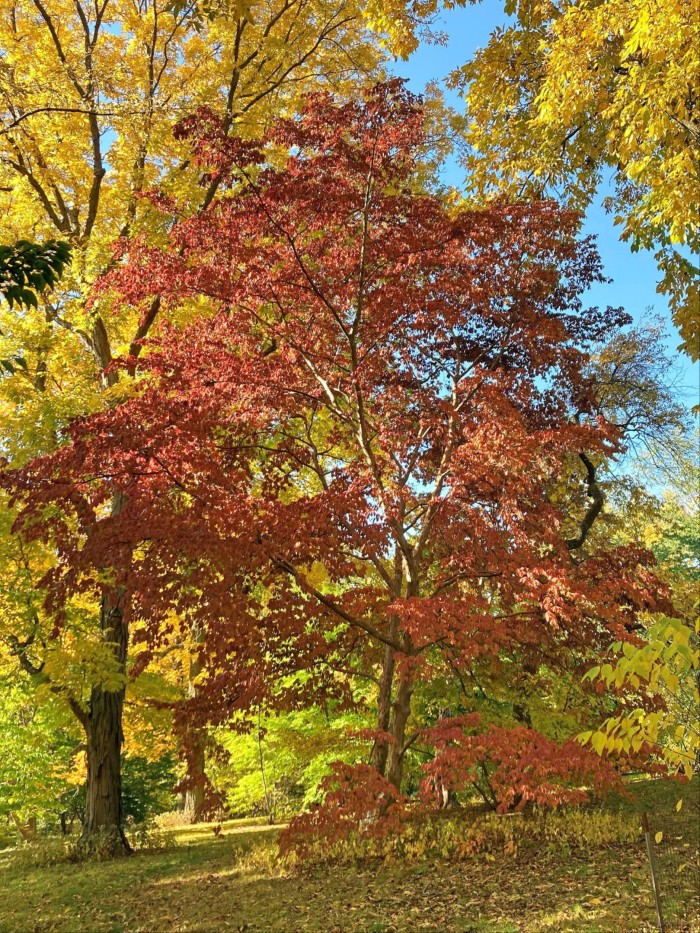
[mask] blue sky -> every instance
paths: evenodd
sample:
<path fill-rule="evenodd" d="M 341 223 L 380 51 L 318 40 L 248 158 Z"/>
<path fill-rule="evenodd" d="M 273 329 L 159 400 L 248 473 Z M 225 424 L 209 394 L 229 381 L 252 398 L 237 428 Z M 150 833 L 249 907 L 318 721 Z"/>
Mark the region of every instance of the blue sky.
<path fill-rule="evenodd" d="M 668 348 L 677 363 L 678 390 L 687 405 L 697 404 L 699 392 L 699 371 L 686 356 L 676 351 L 680 340 L 673 325 L 665 298 L 656 292 L 657 272 L 652 254 L 648 252 L 632 253 L 627 244 L 620 241 L 617 229 L 598 201 L 591 208 L 586 217 L 585 233 L 596 233 L 605 272 L 613 281 L 610 285 L 595 286 L 589 294 L 590 304 L 622 306 L 637 320 L 650 310 L 666 322 L 669 332 Z M 434 28 L 448 34 L 449 40 L 446 46 L 422 44 L 407 62 L 398 61 L 393 66 L 394 73 L 408 79 L 412 91 L 421 92 L 429 80 L 442 81 L 452 69 L 462 64 L 480 47 L 485 45 L 493 28 L 507 23 L 501 0 L 486 0 L 485 3 L 445 12 Z M 458 187 L 464 182 L 464 170 L 452 162 L 446 169 L 443 181 Z M 447 93 L 447 101 L 459 111 L 464 108 L 457 94 Z"/>

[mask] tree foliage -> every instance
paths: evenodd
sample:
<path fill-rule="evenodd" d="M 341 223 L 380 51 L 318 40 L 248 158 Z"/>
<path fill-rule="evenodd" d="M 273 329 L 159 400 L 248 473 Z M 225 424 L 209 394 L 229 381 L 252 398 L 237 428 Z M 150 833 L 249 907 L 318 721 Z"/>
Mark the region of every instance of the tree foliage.
<path fill-rule="evenodd" d="M 627 701 L 612 712 L 598 729 L 586 732 L 579 738 L 590 743 L 599 753 L 614 752 L 635 753 L 643 746 L 649 745 L 657 759 L 672 773 L 692 779 L 700 751 L 700 721 L 698 714 L 700 699 L 700 630 L 697 618 L 697 578 L 700 567 L 700 544 L 697 533 L 697 499 L 686 500 L 668 490 L 662 501 L 654 501 L 652 508 L 641 513 L 641 534 L 658 558 L 660 571 L 672 588 L 678 618 L 660 614 L 643 619 L 642 640 L 637 644 L 612 644 L 607 662 L 592 667 L 585 677 L 605 685 L 610 696 L 627 695 Z M 689 477 L 697 489 L 698 469 L 688 468 Z"/>
<path fill-rule="evenodd" d="M 700 249 L 700 205 L 696 180 L 699 133 L 697 88 L 700 77 L 700 56 L 696 39 L 700 22 L 697 6 L 684 0 L 662 0 L 652 8 L 642 0 L 612 0 L 555 4 L 547 0 L 524 3 L 514 0 L 505 6 L 513 21 L 493 33 L 487 45 L 452 75 L 452 84 L 464 93 L 468 110 L 468 185 L 479 198 L 501 195 L 538 197 L 547 192 L 561 193 L 571 206 L 583 210 L 592 202 L 607 172 L 613 176 L 613 190 L 604 201 L 632 249 L 654 249 L 659 271 L 659 291 L 667 295 L 686 351 L 696 360 L 700 351 L 698 325 L 698 273 L 692 258 Z"/>
<path fill-rule="evenodd" d="M 640 646 L 613 644 L 612 652 L 623 652 L 615 662 L 592 668 L 586 676 L 597 678 L 609 688 L 629 688 L 663 698 L 663 708 L 653 710 L 640 706 L 608 718 L 598 730 L 581 734 L 581 742 L 589 742 L 598 753 L 636 752 L 644 745 L 649 745 L 674 774 L 681 774 L 688 780 L 692 779 L 700 750 L 699 688 L 700 652 L 698 647 L 699 625 L 691 626 L 678 619 L 659 616 L 648 627 L 644 644 Z"/>
<path fill-rule="evenodd" d="M 297 119 L 277 121 L 262 143 L 233 139 L 210 110 L 182 122 L 178 134 L 191 140 L 198 161 L 225 192 L 205 211 L 173 223 L 162 247 L 137 239 L 125 246 L 127 260 L 102 281 L 101 294 L 143 306 L 156 294 L 169 310 L 205 298 L 212 313 L 192 328 L 165 327 L 143 363 L 140 394 L 113 410 L 73 423 L 70 444 L 4 477 L 22 509 L 17 527 L 27 538 L 52 541 L 59 560 L 46 576 L 48 607 L 60 629 L 68 600 L 99 587 L 119 590 L 126 622 L 140 621 L 151 649 L 161 643 L 173 613 L 200 630 L 208 675 L 184 713 L 222 720 L 265 701 L 282 706 L 318 692 L 347 698 L 347 677 L 362 676 L 377 683 L 371 764 L 378 778 L 400 792 L 416 688 L 441 672 L 465 673 L 473 662 L 536 671 L 543 662 L 565 670 L 605 648 L 611 636 L 627 642 L 640 610 L 671 608 L 638 546 L 587 554 L 584 544 L 597 512 L 594 461 L 618 449 L 621 433 L 600 416 L 586 368 L 587 348 L 626 319 L 619 311 L 584 310 L 579 295 L 601 273 L 593 245 L 576 239 L 577 218 L 548 203 L 506 205 L 450 215 L 437 197 L 414 187 L 424 121 L 419 102 L 393 81 L 348 104 L 316 94 Z M 584 463 L 587 479 L 562 509 L 551 496 L 552 484 L 571 470 L 572 457 Z M 270 690 L 280 676 L 301 669 L 312 675 L 286 690 Z M 282 147 L 290 154 L 279 168 L 268 154 Z M 123 497 L 123 510 L 109 509 L 115 493 Z"/>
<path fill-rule="evenodd" d="M 22 824 L 32 819 L 57 821 L 60 813 L 69 809 L 71 805 L 68 799 L 77 793 L 81 777 L 78 762 L 80 741 L 79 733 L 66 710 L 54 698 L 38 695 L 26 678 L 13 677 L 14 683 L 10 683 L 9 665 L 4 663 L 0 716 L 2 727 L 0 731 L 0 818 L 11 816 Z"/>
<path fill-rule="evenodd" d="M 142 342 L 163 310 L 157 296 L 145 310 L 85 303 L 94 281 L 116 262 L 111 244 L 118 235 L 143 234 L 156 243 L 164 237 L 163 219 L 142 194 L 158 182 L 191 213 L 205 206 L 215 195 L 219 182 L 203 186 L 186 144 L 173 137 L 172 124 L 206 103 L 220 115 L 226 133 L 239 137 L 256 136 L 278 113 L 293 112 L 302 94 L 325 83 L 340 94 L 351 94 L 377 66 L 381 56 L 363 24 L 359 3 L 297 0 L 211 5 L 202 17 L 194 3 L 140 2 L 135 5 L 112 0 L 93 6 L 61 0 L 21 0 L 7 4 L 0 22 L 0 240 L 61 237 L 70 247 L 73 260 L 60 285 L 21 315 L 0 307 L 0 356 L 6 363 L 0 385 L 0 421 L 3 438 L 2 455 L 17 465 L 60 444 L 70 419 L 113 404 L 130 393 L 127 372 L 110 364 L 123 353 L 137 359 Z M 10 641 L 14 656 L 35 679 L 57 678 L 54 685 L 86 727 L 96 730 L 97 710 L 123 699 L 129 638 L 119 622 L 119 604 L 101 602 L 99 585 L 91 596 L 62 607 L 65 624 L 58 630 L 43 610 L 40 578 L 57 557 L 51 546 L 44 548 L 24 548 L 24 592 L 16 597 L 33 611 L 3 621 L 2 637 Z M 11 532 L 0 548 L 11 555 L 12 587 L 18 581 L 13 569 L 19 542 Z M 74 697 L 75 673 L 87 665 L 91 672 L 80 687 L 91 695 Z M 122 732 L 117 708 L 112 740 Z M 186 311 L 190 319 L 203 310 L 195 304 Z"/>
<path fill-rule="evenodd" d="M 217 743 L 227 752 L 227 761 L 210 766 L 213 785 L 225 796 L 227 808 L 233 815 L 262 814 L 272 823 L 296 816 L 299 810 L 322 802 L 319 787 L 333 763 L 339 760 L 353 761 L 366 747 L 366 743 L 347 733 L 359 732 L 368 725 L 367 717 L 356 711 L 313 708 L 279 713 L 257 719 L 252 715 L 247 723 L 239 717 L 237 724 L 244 731 L 223 727 L 216 731 Z"/>
<path fill-rule="evenodd" d="M 161 310 L 157 303 L 140 316 L 94 307 L 88 312 L 83 301 L 93 281 L 113 263 L 112 244 L 117 236 L 140 232 L 157 240 L 162 234 L 161 221 L 141 194 L 159 182 L 193 211 L 213 197 L 217 183 L 203 188 L 185 147 L 173 137 L 172 124 L 204 104 L 222 116 L 227 133 L 246 137 L 259 134 L 277 113 L 292 112 L 304 91 L 326 83 L 339 93 L 350 93 L 379 62 L 353 0 L 339 4 L 278 0 L 259 2 L 247 11 L 235 7 L 197 29 L 190 3 L 178 11 L 168 2 L 125 3 L 115 0 L 92 7 L 57 0 L 12 2 L 0 19 L 0 45 L 4 63 L 0 78 L 0 242 L 36 236 L 59 237 L 71 246 L 73 262 L 61 288 L 34 313 L 19 318 L 0 309 L 0 331 L 9 356 L 20 355 L 27 363 L 18 387 L 8 380 L 2 394 L 24 390 L 25 422 L 35 427 L 102 406 L 101 378 L 113 386 L 117 374 L 105 374 L 115 354 L 134 353 Z M 10 425 L 11 441 L 30 454 L 56 445 L 48 423 L 39 438 L 17 425 Z"/>
<path fill-rule="evenodd" d="M 10 306 L 16 303 L 20 306 L 38 306 L 37 294 L 56 285 L 70 260 L 70 248 L 67 243 L 51 240 L 39 245 L 25 240 L 19 240 L 11 246 L 0 246 L 0 290 Z"/>

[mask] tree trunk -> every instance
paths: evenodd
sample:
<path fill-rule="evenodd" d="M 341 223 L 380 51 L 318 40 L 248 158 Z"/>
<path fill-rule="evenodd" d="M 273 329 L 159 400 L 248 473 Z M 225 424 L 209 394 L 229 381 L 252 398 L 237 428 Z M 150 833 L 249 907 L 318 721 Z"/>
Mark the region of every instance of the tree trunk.
<path fill-rule="evenodd" d="M 186 765 L 186 777 L 187 785 L 181 797 L 181 810 L 188 820 L 193 823 L 202 818 L 202 810 L 205 798 L 206 775 L 205 771 L 206 759 L 205 755 L 206 743 L 206 733 L 204 729 L 197 728 L 191 732 L 191 740 L 184 749 L 184 757 Z M 196 653 L 192 653 L 189 662 L 188 696 L 193 699 L 197 694 L 197 688 L 196 679 L 203 669 Z M 194 649 L 203 642 L 203 632 L 198 628 L 192 628 L 192 639 Z"/>
<path fill-rule="evenodd" d="M 103 595 L 100 620 L 103 638 L 111 647 L 119 674 L 125 679 L 117 690 L 106 690 L 99 686 L 92 688 L 88 711 L 83 722 L 87 738 L 87 781 L 86 812 L 82 838 L 88 846 L 98 837 L 106 837 L 106 843 L 116 854 L 129 853 L 131 849 L 123 831 L 123 822 L 121 787 L 121 749 L 123 741 L 122 718 L 125 690 L 127 639 L 120 593 L 116 598 Z"/>
<path fill-rule="evenodd" d="M 385 777 L 400 791 L 402 777 L 405 737 L 407 723 L 410 716 L 411 701 L 413 690 L 413 679 L 410 673 L 400 673 L 396 694 L 392 703 L 392 697 L 396 672 L 396 648 L 391 645 L 385 645 L 381 676 L 379 681 L 377 730 L 388 734 L 390 738 L 377 738 L 371 754 L 370 763 L 381 775 Z M 398 633 L 398 619 L 394 616 L 389 627 L 389 636 L 395 641 Z M 407 638 L 403 638 L 405 652 L 410 652 L 410 644 Z"/>
<path fill-rule="evenodd" d="M 182 810 L 190 822 L 196 822 L 201 816 L 205 793 L 205 757 L 204 734 L 198 730 L 194 743 L 185 754 L 187 765 L 187 778 L 193 782 L 187 786 L 182 795 Z"/>
<path fill-rule="evenodd" d="M 410 674 L 403 674 L 400 678 L 395 698 L 392 707 L 391 729 L 390 730 L 393 740 L 388 749 L 388 754 L 385 777 L 399 792 L 401 788 L 406 735 L 406 729 L 411 709 L 411 702 L 414 686 L 413 679 Z"/>
<path fill-rule="evenodd" d="M 390 728 L 391 708 L 391 698 L 394 674 L 395 660 L 395 649 L 387 644 L 384 650 L 382 670 L 379 686 L 377 729 L 382 732 L 388 733 Z M 370 763 L 380 774 L 385 775 L 388 753 L 388 743 L 386 739 L 378 737 L 372 750 Z"/>

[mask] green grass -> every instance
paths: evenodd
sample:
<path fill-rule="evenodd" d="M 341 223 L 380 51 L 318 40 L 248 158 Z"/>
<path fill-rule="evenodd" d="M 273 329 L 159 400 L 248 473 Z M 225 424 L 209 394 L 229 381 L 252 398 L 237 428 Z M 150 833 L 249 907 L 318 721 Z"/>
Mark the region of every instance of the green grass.
<path fill-rule="evenodd" d="M 459 862 L 377 863 L 348 866 L 310 866 L 290 873 L 275 863 L 276 830 L 249 822 L 225 823 L 218 839 L 207 824 L 168 832 L 168 848 L 110 862 L 31 867 L 22 851 L 0 853 L 0 930 L 4 933 L 146 933 L 204 931 L 304 931 L 308 933 L 395 933 L 402 931 L 429 931 L 449 933 L 648 933 L 656 929 L 643 841 L 586 852 L 524 851 L 515 857 L 475 858 Z M 653 780 L 633 784 L 634 800 L 616 799 L 609 804 L 636 820 L 641 808 L 672 819 L 694 838 L 692 798 L 697 798 L 697 787 L 680 791 L 689 802 L 676 814 L 679 786 Z"/>

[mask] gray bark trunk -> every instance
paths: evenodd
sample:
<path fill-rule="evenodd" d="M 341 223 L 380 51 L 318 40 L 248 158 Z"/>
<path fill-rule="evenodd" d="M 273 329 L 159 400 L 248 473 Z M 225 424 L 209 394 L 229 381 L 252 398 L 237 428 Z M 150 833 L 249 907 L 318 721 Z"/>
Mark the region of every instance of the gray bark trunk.
<path fill-rule="evenodd" d="M 382 732 L 389 733 L 391 716 L 391 701 L 395 663 L 394 659 L 395 649 L 387 645 L 384 650 L 384 655 L 379 687 L 377 729 Z M 388 743 L 386 739 L 377 738 L 373 747 L 370 764 L 383 776 L 386 771 L 388 752 Z"/>
<path fill-rule="evenodd" d="M 191 822 L 195 822 L 202 817 L 202 810 L 205 798 L 206 734 L 205 730 L 198 729 L 184 753 L 187 779 L 191 782 L 181 795 L 181 809 L 186 818 Z M 195 697 L 197 693 L 196 678 L 204 669 L 195 653 L 190 660 L 188 690 L 188 697 Z M 203 641 L 202 631 L 194 630 L 192 636 L 194 647 Z"/>
<path fill-rule="evenodd" d="M 406 727 L 411 713 L 411 700 L 414 688 L 413 679 L 410 675 L 404 674 L 400 678 L 392 708 L 391 726 L 390 730 L 393 740 L 388 749 L 388 754 L 385 777 L 400 792 L 402 782 L 406 735 Z"/>
<path fill-rule="evenodd" d="M 182 795 L 182 812 L 190 822 L 196 822 L 201 817 L 204 800 L 205 758 L 204 737 L 197 735 L 194 743 L 188 751 L 186 757 L 188 778 L 194 782 L 186 788 Z"/>

